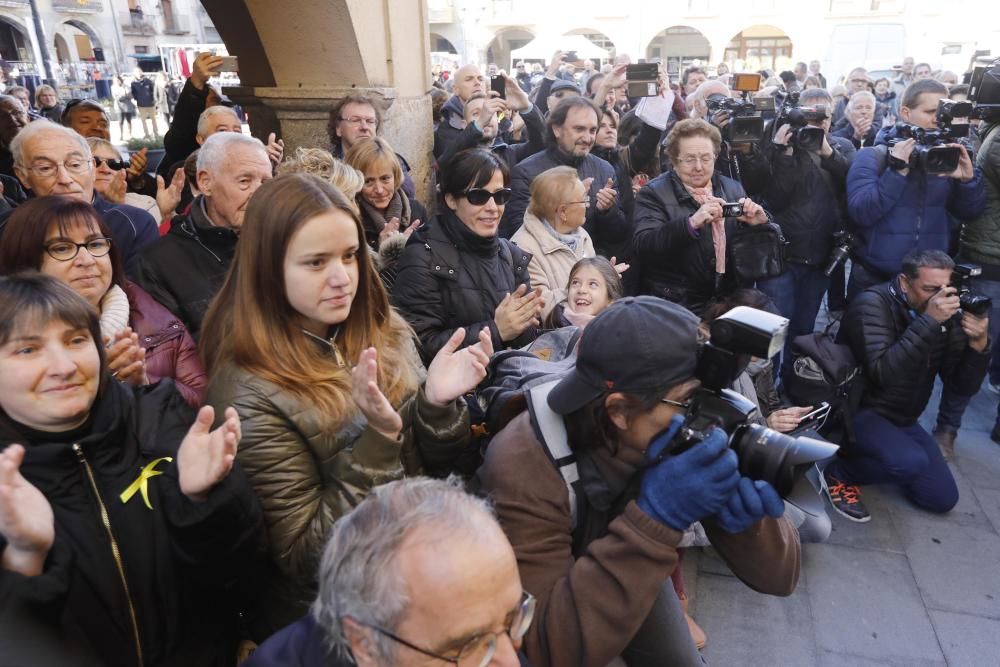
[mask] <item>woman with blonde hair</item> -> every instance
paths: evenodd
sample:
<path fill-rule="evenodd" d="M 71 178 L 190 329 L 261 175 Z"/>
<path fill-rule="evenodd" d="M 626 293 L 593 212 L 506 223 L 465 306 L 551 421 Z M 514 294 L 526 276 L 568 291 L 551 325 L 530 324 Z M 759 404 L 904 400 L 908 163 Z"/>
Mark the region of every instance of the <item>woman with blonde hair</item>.
<path fill-rule="evenodd" d="M 47 84 L 43 84 L 36 89 L 35 96 L 36 107 L 41 115 L 55 123 L 60 124 L 64 106 L 60 101 L 56 89 Z"/>
<path fill-rule="evenodd" d="M 235 405 L 242 421 L 242 442 L 238 457 L 262 503 L 269 534 L 270 569 L 248 618 L 252 635 L 259 640 L 303 615 L 315 592 L 315 571 L 325 539 L 333 523 L 357 504 L 372 487 L 411 473 L 446 475 L 460 465 L 456 460 L 466 455 L 474 467 L 478 453 L 470 448 L 469 413 L 462 397 L 483 379 L 492 347 L 488 331 L 480 332 L 477 344 L 456 351 L 466 336 L 462 328 L 454 333 L 424 372 L 409 325 L 395 312 L 375 271 L 360 220 L 345 196 L 328 182 L 308 174 L 290 174 L 264 184 L 249 202 L 234 262 L 204 321 L 200 342 L 209 375 L 208 405 Z"/>
<path fill-rule="evenodd" d="M 330 182 L 342 192 L 352 203 L 364 185 L 364 177 L 362 173 L 333 156 L 329 151 L 318 148 L 298 147 L 294 154 L 286 157 L 277 170 L 277 175 L 296 173 L 308 173 L 319 177 Z"/>

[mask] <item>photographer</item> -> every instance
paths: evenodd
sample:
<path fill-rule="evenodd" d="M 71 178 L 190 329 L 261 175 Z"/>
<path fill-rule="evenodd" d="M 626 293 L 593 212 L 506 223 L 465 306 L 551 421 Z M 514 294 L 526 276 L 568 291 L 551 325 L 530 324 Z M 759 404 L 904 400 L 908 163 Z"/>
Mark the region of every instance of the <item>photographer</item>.
<path fill-rule="evenodd" d="M 734 180 L 739 181 L 749 196 L 763 195 L 767 188 L 771 174 L 770 165 L 766 155 L 757 143 L 732 143 L 728 139 L 723 141 L 717 154 L 715 165 L 716 171 Z M 732 112 L 722 108 L 714 112 L 710 111 L 710 107 L 733 96 L 730 90 L 723 82 L 716 80 L 711 80 L 703 83 L 686 99 L 693 118 L 702 118 L 718 128 L 724 138 L 726 130 L 732 119 Z"/>
<path fill-rule="evenodd" d="M 940 376 L 946 390 L 969 397 L 977 392 L 988 367 L 990 354 L 987 318 L 960 311 L 960 300 L 950 283 L 954 261 L 941 250 L 917 250 L 903 259 L 902 272 L 888 283 L 866 289 L 849 306 L 839 334 L 865 368 L 866 384 L 859 411 L 852 418 L 855 441 L 845 455 L 827 466 L 821 479 L 835 510 L 852 521 L 865 522 L 871 518 L 860 499 L 859 485 L 891 482 L 902 485 L 905 495 L 917 506 L 931 512 L 946 513 L 958 502 L 958 489 L 934 439 L 917 423 L 930 398 L 936 377 Z"/>
<path fill-rule="evenodd" d="M 682 454 L 657 459 L 679 430 L 680 420 L 700 382 L 694 377 L 699 350 L 698 318 L 675 304 L 646 296 L 618 300 L 589 323 L 581 341 L 575 367 L 561 380 L 532 390 L 528 409 L 512 420 L 493 438 L 479 473 L 483 491 L 491 498 L 515 553 L 523 583 L 537 598 L 535 621 L 525 637 L 524 651 L 534 666 L 603 667 L 620 655 L 630 665 L 701 665 L 670 578 L 683 531 L 700 519 L 715 548 L 739 578 L 759 593 L 789 595 L 797 583 L 801 550 L 796 532 L 783 516 L 783 504 L 771 485 L 739 477 L 736 454 L 726 446 L 726 435 L 719 429 Z M 561 444 L 575 460 L 580 482 L 570 487 L 552 458 L 553 439 L 541 434 L 539 422 L 563 432 Z"/>
<path fill-rule="evenodd" d="M 829 135 L 832 98 L 825 89 L 812 89 L 802 92 L 799 102 L 807 111 L 807 128 L 821 128 L 823 135 L 822 144 L 812 151 L 797 145 L 800 134 L 782 119 L 773 138 L 772 179 L 765 195 L 771 211 L 787 242 L 786 270 L 782 275 L 759 281 L 757 287 L 771 297 L 781 314 L 789 319 L 788 344 L 797 336 L 811 333 L 829 280 L 823 271 L 834 246 L 834 233 L 843 229 L 846 216 L 845 189 L 848 170 L 856 151 L 849 140 Z"/>
<path fill-rule="evenodd" d="M 970 220 L 983 213 L 985 201 L 981 172 L 974 167 L 966 150 L 956 143 L 947 144 L 961 149 L 957 169 L 945 175 L 931 174 L 912 165 L 911 157 L 919 147 L 913 137 L 900 141 L 898 126 L 883 129 L 876 138 L 876 147 L 861 149 L 849 170 L 847 185 L 848 208 L 859 242 L 855 250 L 853 266 L 848 286 L 848 302 L 867 287 L 890 280 L 900 269 L 903 257 L 912 251 L 928 249 L 948 250 L 952 218 Z M 938 101 L 947 97 L 947 88 L 935 80 L 919 80 L 910 85 L 903 96 L 900 111 L 900 120 L 926 130 L 935 130 Z"/>
<path fill-rule="evenodd" d="M 652 180 L 636 196 L 635 211 L 634 258 L 640 267 L 639 292 L 672 300 L 699 314 L 711 298 L 736 286 L 739 281 L 733 269 L 732 252 L 726 248 L 741 225 L 763 225 L 771 223 L 768 213 L 745 194 L 740 183 L 712 170 L 723 141 L 718 129 L 701 119 L 686 119 L 676 124 L 667 137 L 667 152 L 673 168 Z M 723 210 L 724 203 L 742 203 L 743 214 L 738 217 L 724 217 Z"/>

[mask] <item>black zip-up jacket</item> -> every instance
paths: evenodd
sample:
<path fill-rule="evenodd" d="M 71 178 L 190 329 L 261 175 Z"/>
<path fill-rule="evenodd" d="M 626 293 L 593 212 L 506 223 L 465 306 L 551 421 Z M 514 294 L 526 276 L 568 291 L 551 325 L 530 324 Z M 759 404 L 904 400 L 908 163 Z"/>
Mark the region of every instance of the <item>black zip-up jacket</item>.
<path fill-rule="evenodd" d="M 154 95 L 154 84 L 152 80 L 146 77 L 131 82 L 131 92 L 137 106 L 150 108 L 155 106 Z"/>
<path fill-rule="evenodd" d="M 727 245 L 726 275 L 716 275 L 714 246 L 711 228 L 706 226 L 697 231 L 691 229 L 688 220 L 700 207 L 671 170 L 658 176 L 641 189 L 636 199 L 633 251 L 640 268 L 639 293 L 669 299 L 699 314 L 714 295 L 736 286 L 736 280 L 730 269 L 732 265 L 731 251 Z M 727 202 L 735 202 L 746 195 L 739 182 L 716 173 L 712 178 L 713 193 Z M 728 217 L 725 222 L 727 240 L 743 223 Z"/>
<path fill-rule="evenodd" d="M 238 614 L 241 596 L 249 592 L 246 582 L 263 556 L 264 530 L 259 502 L 237 463 L 227 477 L 212 489 L 204 503 L 194 503 L 181 493 L 177 472 L 177 450 L 194 420 L 194 413 L 169 380 L 151 386 L 132 388 L 105 377 L 85 427 L 58 435 L 29 430 L 5 418 L 0 421 L 0 449 L 17 442 L 27 449 L 20 473 L 44 494 L 53 509 L 56 538 L 41 575 L 29 578 L 0 568 L 0 607 L 23 605 L 66 640 L 92 653 L 105 667 L 212 666 L 233 665 L 239 635 Z M 125 503 L 120 497 L 148 463 L 167 455 L 175 460 L 159 462 L 156 469 L 164 474 L 147 479 L 149 510 L 138 492 Z"/>
<path fill-rule="evenodd" d="M 792 155 L 787 155 L 781 146 L 775 146 L 776 153 L 772 160 L 772 178 L 766 193 L 768 208 L 781 228 L 787 242 L 787 261 L 819 267 L 826 263 L 833 246 L 833 233 L 843 229 L 847 220 L 846 203 L 846 177 L 856 151 L 849 140 L 829 135 L 828 140 L 834 153 L 828 157 L 821 157 L 796 149 Z"/>
<path fill-rule="evenodd" d="M 164 136 L 164 148 L 166 153 L 157 168 L 156 173 L 164 177 L 169 184 L 169 178 L 172 174 L 171 168 L 178 162 L 182 162 L 193 152 L 199 148 L 196 138 L 198 118 L 205 109 L 209 88 L 207 84 L 201 89 L 196 88 L 189 77 L 185 83 L 178 97 L 169 129 Z"/>
<path fill-rule="evenodd" d="M 429 227 L 416 232 L 406 247 L 397 265 L 398 269 L 392 293 L 392 302 L 413 328 L 421 343 L 421 354 L 425 364 L 429 363 L 458 327 L 466 327 L 463 347 L 475 343 L 483 327 L 489 327 L 495 350 L 523 347 L 537 336 L 536 328 L 530 327 L 513 341 L 502 342 L 494 317 L 496 309 L 507 293 L 513 293 L 521 283 L 530 286 L 528 264 L 532 256 L 507 240 L 500 238 L 488 249 L 485 242 L 470 243 L 466 240 L 472 232 L 462 233 L 464 225 L 450 210 L 436 217 Z"/>
<path fill-rule="evenodd" d="M 914 312 L 907 304 L 896 278 L 889 283 L 871 287 L 857 296 L 847 310 L 839 334 L 840 342 L 847 343 L 864 368 L 866 382 L 861 404 L 897 425 L 906 426 L 915 423 L 926 407 L 936 378 L 939 374 L 945 386 L 960 395 L 971 396 L 978 391 L 990 363 L 990 346 L 981 354 L 969 347 L 967 338 L 959 324 L 953 321 L 941 325 L 927 315 Z"/>
<path fill-rule="evenodd" d="M 197 338 L 202 320 L 212 299 L 221 286 L 233 258 L 239 237 L 233 230 L 212 225 L 205 212 L 203 195 L 193 201 L 189 215 L 175 218 L 169 232 L 156 243 L 144 249 L 139 258 L 135 281 L 161 304 L 180 318 L 193 337 Z"/>
<path fill-rule="evenodd" d="M 544 121 L 537 107 L 533 106 L 531 110 L 521 114 L 525 124 L 524 132 L 527 136 L 527 140 L 521 143 L 509 144 L 505 142 L 498 136 L 489 147 L 482 145 L 483 131 L 473 122 L 468 123 L 465 128 L 451 141 L 438 159 L 439 164 L 444 164 L 456 154 L 465 149 L 480 147 L 487 148 L 506 162 L 508 168 L 512 170 L 520 161 L 544 149 L 545 142 L 544 131 Z"/>

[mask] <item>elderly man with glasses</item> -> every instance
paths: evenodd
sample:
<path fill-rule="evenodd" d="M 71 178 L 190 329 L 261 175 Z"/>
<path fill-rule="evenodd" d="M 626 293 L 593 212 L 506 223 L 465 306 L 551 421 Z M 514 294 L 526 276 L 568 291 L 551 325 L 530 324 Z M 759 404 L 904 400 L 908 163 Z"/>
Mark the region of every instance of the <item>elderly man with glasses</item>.
<path fill-rule="evenodd" d="M 115 245 L 119 249 L 129 277 L 134 278 L 137 254 L 140 248 L 157 240 L 159 236 L 156 223 L 150 214 L 133 206 L 109 202 L 97 193 L 94 187 L 96 172 L 92 153 L 85 139 L 73 130 L 45 120 L 34 122 L 17 134 L 11 144 L 15 172 L 23 186 L 37 197 L 56 195 L 70 196 L 93 205 L 111 230 Z M 0 224 L 7 219 L 4 215 Z"/>
<path fill-rule="evenodd" d="M 523 590 L 514 553 L 488 504 L 448 482 L 415 477 L 378 487 L 352 512 L 335 523 L 319 567 L 318 594 L 308 616 L 270 637 L 245 664 L 249 667 L 301 667 L 316 665 L 383 667 L 450 663 L 459 667 L 514 666 L 521 664 L 520 643 L 534 619 L 535 598 Z"/>

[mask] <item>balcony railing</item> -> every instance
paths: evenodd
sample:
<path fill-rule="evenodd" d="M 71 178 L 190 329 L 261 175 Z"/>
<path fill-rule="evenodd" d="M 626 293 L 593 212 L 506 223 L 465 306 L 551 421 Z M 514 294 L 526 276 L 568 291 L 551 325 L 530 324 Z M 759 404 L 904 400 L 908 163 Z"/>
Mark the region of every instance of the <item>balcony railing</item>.
<path fill-rule="evenodd" d="M 119 12 L 119 21 L 123 34 L 130 35 L 156 35 L 156 27 L 154 17 L 148 15 L 129 11 L 131 12 Z"/>
<path fill-rule="evenodd" d="M 174 14 L 171 18 L 165 15 L 162 18 L 162 30 L 164 34 L 171 35 L 182 35 L 191 33 L 193 31 L 191 17 L 185 14 Z"/>

